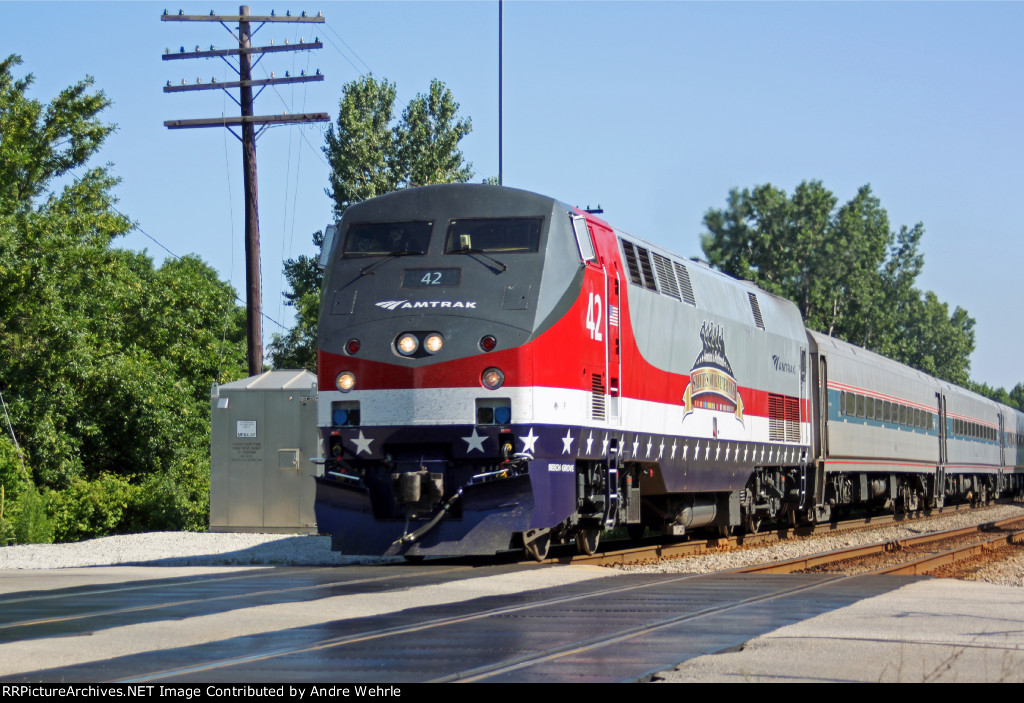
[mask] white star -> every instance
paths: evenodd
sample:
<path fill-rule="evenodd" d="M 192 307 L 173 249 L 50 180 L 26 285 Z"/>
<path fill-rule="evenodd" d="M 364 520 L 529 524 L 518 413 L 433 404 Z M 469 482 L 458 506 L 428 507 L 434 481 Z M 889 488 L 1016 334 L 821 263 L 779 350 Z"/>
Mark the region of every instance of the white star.
<path fill-rule="evenodd" d="M 658 458 L 660 459 L 663 457 L 665 445 L 663 438 L 660 444 L 659 449 Z"/>
<path fill-rule="evenodd" d="M 593 435 L 592 431 L 588 434 L 587 443 L 586 454 L 588 455 L 591 453 L 593 440 Z"/>
<path fill-rule="evenodd" d="M 371 454 L 370 445 L 374 440 L 371 438 L 367 438 L 363 435 L 363 431 L 359 430 L 359 437 L 351 440 L 357 448 L 356 455 L 364 451 L 368 454 Z"/>
<path fill-rule="evenodd" d="M 710 442 L 709 441 L 708 445 L 705 450 L 705 461 L 709 458 L 711 446 Z"/>
<path fill-rule="evenodd" d="M 716 444 L 715 460 L 718 461 L 721 449 L 721 444 Z"/>
<path fill-rule="evenodd" d="M 568 429 L 566 436 L 562 438 L 563 446 L 563 454 L 569 454 L 571 449 L 571 445 L 574 439 L 571 435 Z"/>
<path fill-rule="evenodd" d="M 602 453 L 603 457 L 607 455 L 610 443 L 609 434 L 606 434 L 603 440 Z M 621 440 L 620 443 L 621 445 Z"/>
<path fill-rule="evenodd" d="M 488 437 L 478 435 L 476 426 L 475 428 L 474 426 L 472 435 L 466 437 L 462 437 L 463 440 L 467 442 L 467 453 L 476 450 L 483 452 L 483 443 Z"/>
<path fill-rule="evenodd" d="M 653 438 L 649 437 L 648 442 L 646 446 L 646 456 L 649 457 L 650 455 L 651 449 L 653 445 L 652 439 Z"/>
<path fill-rule="evenodd" d="M 674 459 L 675 457 L 677 446 L 677 441 L 675 440 L 674 439 L 671 450 L 671 458 Z"/>
<path fill-rule="evenodd" d="M 686 461 L 687 459 L 688 452 L 689 448 L 689 445 L 684 444 L 683 453 L 683 460 Z"/>
<path fill-rule="evenodd" d="M 524 444 L 524 453 L 535 453 L 535 444 L 539 437 L 534 435 L 531 427 L 526 437 L 521 437 L 520 439 Z"/>
<path fill-rule="evenodd" d="M 637 450 L 640 443 L 638 436 L 635 436 L 634 439 L 632 456 L 636 457 Z"/>
<path fill-rule="evenodd" d="M 727 446 L 726 449 L 725 457 L 725 461 L 728 462 L 731 451 L 731 446 Z"/>

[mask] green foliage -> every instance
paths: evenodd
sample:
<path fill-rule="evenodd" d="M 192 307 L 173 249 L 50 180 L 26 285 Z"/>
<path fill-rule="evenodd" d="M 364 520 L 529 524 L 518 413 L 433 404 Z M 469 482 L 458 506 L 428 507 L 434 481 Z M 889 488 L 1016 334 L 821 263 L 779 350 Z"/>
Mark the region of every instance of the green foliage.
<path fill-rule="evenodd" d="M 65 489 L 50 493 L 50 509 L 54 522 L 54 538 L 59 542 L 75 541 L 109 534 L 125 529 L 130 506 L 137 498 L 140 489 L 126 478 L 109 474 L 103 474 L 94 480 L 76 479 Z"/>
<path fill-rule="evenodd" d="M 471 119 L 457 119 L 458 105 L 450 91 L 441 81 L 434 79 L 427 94 L 419 94 L 410 102 L 403 115 L 402 122 L 396 130 L 397 156 L 400 173 L 404 175 L 404 185 L 413 186 L 443 183 L 465 183 L 473 176 L 472 165 L 465 163 L 462 152 L 458 149 L 459 142 L 472 131 Z"/>
<path fill-rule="evenodd" d="M 53 522 L 48 513 L 46 499 L 35 486 L 30 486 L 20 494 L 13 508 L 10 520 L 12 527 L 13 541 L 18 544 L 43 543 L 53 542 L 54 537 L 54 529 Z"/>
<path fill-rule="evenodd" d="M 91 92 L 89 78 L 64 91 L 47 106 L 26 96 L 32 76 L 16 81 L 11 72 L 21 61 L 14 56 L 0 63 L 0 379 L 16 435 L 54 516 L 59 540 L 103 534 L 112 529 L 144 529 L 153 524 L 199 528 L 208 508 L 209 461 L 195 458 L 209 452 L 209 386 L 245 375 L 244 309 L 236 303 L 234 291 L 197 257 L 189 256 L 156 267 L 148 255 L 113 248 L 112 243 L 133 225 L 115 209 L 112 191 L 118 180 L 104 167 L 87 169 L 86 163 L 114 127 L 101 123 L 97 114 L 109 104 L 101 92 Z M 0 443 L 0 478 L 10 493 L 8 456 Z M 59 191 L 52 190 L 58 176 L 66 176 Z M 33 508 L 46 502 L 38 492 Z"/>
<path fill-rule="evenodd" d="M 1009 393 L 1010 405 L 1024 412 L 1024 383 L 1018 383 Z"/>
<path fill-rule="evenodd" d="M 151 475 L 144 480 L 131 508 L 130 530 L 184 530 L 203 531 L 209 524 L 210 456 L 205 447 L 193 448 L 189 453 L 179 457 L 168 471 Z"/>
<path fill-rule="evenodd" d="M 48 183 L 80 165 L 96 152 L 104 139 L 115 127 L 101 123 L 97 115 L 111 103 L 102 92 L 89 92 L 94 82 L 89 77 L 63 90 L 48 106 L 27 98 L 26 94 L 33 81 L 31 73 L 22 79 L 15 79 L 12 70 L 23 62 L 19 56 L 11 55 L 0 62 L 0 147 L 0 210 L 6 212 L 24 210 L 43 193 Z"/>
<path fill-rule="evenodd" d="M 444 83 L 436 79 L 432 81 L 428 92 L 412 99 L 397 122 L 394 117 L 396 85 L 368 75 L 344 85 L 337 122 L 329 125 L 323 150 L 331 167 L 328 193 L 334 201 L 334 216 L 339 220 L 350 205 L 406 187 L 446 183 L 467 182 L 473 175 L 471 164 L 465 162 L 458 143 L 472 130 L 471 120 L 458 118 L 459 105 Z M 275 335 L 268 351 L 275 367 L 316 369 L 316 335 L 322 277 L 316 257 L 300 256 L 285 263 L 284 272 L 291 291 L 285 294 L 289 305 L 296 307 L 296 325 L 284 335 Z M 317 231 L 312 238 L 318 251 L 323 244 L 323 233 Z"/>
<path fill-rule="evenodd" d="M 707 211 L 704 221 L 708 231 L 702 238 L 703 249 L 711 264 L 730 274 L 753 281 L 766 290 L 796 302 L 809 328 L 852 342 L 951 382 L 963 384 L 968 380 L 969 358 L 974 346 L 973 320 L 959 306 L 950 314 L 947 305 L 930 292 L 922 294 L 914 285 L 924 263 L 918 250 L 924 231 L 922 224 L 892 232 L 886 212 L 865 185 L 851 201 L 837 208 L 838 199 L 818 181 L 802 182 L 791 196 L 769 184 L 730 193 L 726 209 Z"/>
<path fill-rule="evenodd" d="M 276 368 L 287 368 L 316 370 L 317 364 L 317 323 L 319 311 L 322 272 L 317 264 L 317 257 L 301 255 L 297 258 L 287 260 L 284 265 L 285 276 L 289 283 L 290 290 L 284 294 L 288 305 L 296 307 L 296 323 L 285 335 L 275 334 L 269 347 L 268 352 Z M 318 250 L 323 246 L 324 235 L 321 230 L 313 234 L 313 242 Z"/>

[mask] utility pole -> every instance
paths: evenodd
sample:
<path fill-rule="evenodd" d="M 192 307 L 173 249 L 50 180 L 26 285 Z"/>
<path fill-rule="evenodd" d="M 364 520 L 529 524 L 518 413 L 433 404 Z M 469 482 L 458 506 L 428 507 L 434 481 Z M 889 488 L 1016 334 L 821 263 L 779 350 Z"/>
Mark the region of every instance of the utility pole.
<path fill-rule="evenodd" d="M 252 37 L 265 23 L 284 22 L 324 23 L 322 13 L 309 17 L 305 11 L 295 17 L 288 11 L 285 15 L 251 16 L 249 6 L 243 5 L 235 15 L 186 15 L 180 10 L 176 16 L 164 12 L 161 21 L 196 22 L 218 22 L 238 41 L 238 48 L 201 50 L 197 45 L 194 51 L 186 52 L 184 46 L 176 54 L 167 49 L 162 58 L 168 60 L 220 57 L 239 74 L 239 81 L 186 84 L 164 86 L 164 93 L 200 90 L 222 89 L 240 105 L 241 117 L 229 117 L 164 121 L 165 126 L 171 129 L 211 127 L 225 127 L 242 142 L 245 198 L 245 233 L 248 367 L 250 376 L 262 373 L 263 364 L 261 288 L 257 173 L 255 143 L 257 137 L 267 125 L 319 122 L 330 121 L 327 113 L 284 114 L 260 116 L 254 114 L 253 101 L 266 85 L 315 81 L 322 81 L 324 77 L 318 69 L 314 75 L 289 76 L 252 80 L 251 70 L 267 53 L 321 49 L 323 44 L 318 40 L 289 45 L 286 38 L 283 44 L 253 47 L 251 43 Z M 238 22 L 237 33 L 227 26 L 226 22 Z M 235 99 L 228 89 L 239 88 L 239 98 Z M 237 56 L 237 68 L 228 60 L 228 56 Z M 232 128 L 240 126 L 241 136 Z M 253 87 L 259 87 L 257 94 L 253 96 Z M 254 63 L 252 55 L 259 55 Z"/>

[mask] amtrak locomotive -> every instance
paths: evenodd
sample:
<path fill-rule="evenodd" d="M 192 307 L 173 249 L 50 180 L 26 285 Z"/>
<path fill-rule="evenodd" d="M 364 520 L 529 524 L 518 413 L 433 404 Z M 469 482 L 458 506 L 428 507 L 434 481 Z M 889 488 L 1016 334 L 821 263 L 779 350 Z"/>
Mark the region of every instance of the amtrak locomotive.
<path fill-rule="evenodd" d="M 492 185 L 442 185 L 403 190 L 349 207 L 338 228 L 324 276 L 319 333 L 319 418 L 326 458 L 323 476 L 317 478 L 316 510 L 319 529 L 332 535 L 333 548 L 348 553 L 426 555 L 488 554 L 519 547 L 540 560 L 552 542 L 575 541 L 581 552 L 594 552 L 601 531 L 617 526 L 678 536 L 697 529 L 757 531 L 764 520 L 829 520 L 834 510 L 859 503 L 908 512 L 954 500 L 981 500 L 1024 488 L 1024 414 L 851 345 L 805 329 L 795 304 L 615 229 L 595 216 L 538 194 Z"/>

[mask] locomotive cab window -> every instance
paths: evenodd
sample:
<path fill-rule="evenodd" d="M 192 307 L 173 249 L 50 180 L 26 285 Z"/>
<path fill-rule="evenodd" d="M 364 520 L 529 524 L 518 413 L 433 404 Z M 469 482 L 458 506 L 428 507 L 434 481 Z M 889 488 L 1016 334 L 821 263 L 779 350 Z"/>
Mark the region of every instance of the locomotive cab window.
<path fill-rule="evenodd" d="M 389 222 L 355 223 L 349 226 L 346 236 L 343 254 L 344 258 L 379 256 L 420 255 L 427 253 L 433 222 L 415 221 L 417 222 Z"/>
<path fill-rule="evenodd" d="M 485 218 L 450 220 L 445 249 L 445 254 L 472 253 L 503 253 L 538 252 L 543 218 Z"/>
<path fill-rule="evenodd" d="M 578 246 L 582 262 L 589 263 L 594 263 L 596 258 L 595 250 L 589 228 L 584 217 L 576 216 L 572 216 L 572 223 Z"/>

